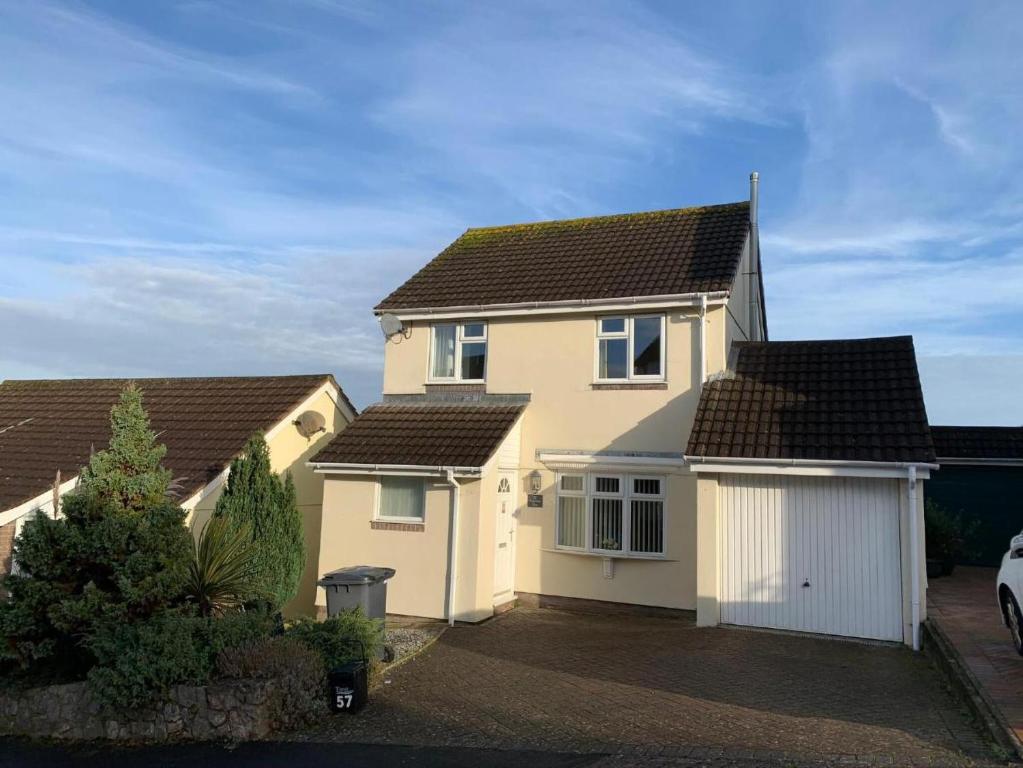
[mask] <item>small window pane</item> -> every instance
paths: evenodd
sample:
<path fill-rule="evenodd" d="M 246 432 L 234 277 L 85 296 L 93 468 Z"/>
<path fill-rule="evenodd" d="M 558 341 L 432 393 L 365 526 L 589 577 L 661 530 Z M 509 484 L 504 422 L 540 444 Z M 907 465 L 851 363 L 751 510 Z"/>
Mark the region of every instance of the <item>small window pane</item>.
<path fill-rule="evenodd" d="M 380 481 L 380 506 L 379 517 L 384 518 L 401 518 L 422 520 L 424 516 L 424 487 L 423 480 L 419 478 L 393 477 L 382 477 Z"/>
<path fill-rule="evenodd" d="M 622 519 L 623 503 L 621 499 L 609 498 L 593 498 L 592 503 L 593 520 L 592 525 L 592 545 L 593 549 L 614 551 L 622 549 Z"/>
<path fill-rule="evenodd" d="M 661 318 L 654 318 L 638 318 L 634 320 L 634 337 L 633 346 L 634 352 L 633 371 L 634 375 L 661 375 Z"/>
<path fill-rule="evenodd" d="M 619 339 L 602 339 L 599 343 L 599 379 L 626 379 L 628 374 L 628 343 L 626 338 Z"/>
<path fill-rule="evenodd" d="M 485 327 L 483 323 L 472 323 L 463 325 L 463 338 L 483 338 L 485 335 Z"/>
<path fill-rule="evenodd" d="M 585 476 L 581 475 L 565 475 L 560 478 L 560 486 L 561 490 L 569 492 L 583 492 L 584 488 Z"/>
<path fill-rule="evenodd" d="M 663 500 L 632 499 L 631 504 L 631 551 L 646 554 L 663 554 Z"/>
<path fill-rule="evenodd" d="M 625 333 L 625 318 L 602 318 L 600 321 L 600 331 L 603 334 L 618 333 Z"/>
<path fill-rule="evenodd" d="M 486 342 L 463 342 L 461 349 L 462 350 L 461 365 L 461 379 L 482 380 L 485 374 L 486 346 Z"/>
<path fill-rule="evenodd" d="M 637 494 L 652 495 L 660 495 L 660 487 L 661 481 L 656 478 L 633 478 L 633 493 Z"/>
<path fill-rule="evenodd" d="M 434 335 L 432 375 L 435 378 L 453 378 L 455 374 L 455 354 L 456 326 L 452 325 L 435 326 L 433 330 Z"/>
<path fill-rule="evenodd" d="M 612 493 L 616 494 L 620 493 L 620 478 L 616 477 L 605 477 L 597 476 L 595 479 L 595 491 L 599 493 Z"/>
<path fill-rule="evenodd" d="M 560 497 L 558 501 L 558 530 L 557 545 L 581 548 L 585 546 L 586 512 L 586 499 L 582 497 Z"/>

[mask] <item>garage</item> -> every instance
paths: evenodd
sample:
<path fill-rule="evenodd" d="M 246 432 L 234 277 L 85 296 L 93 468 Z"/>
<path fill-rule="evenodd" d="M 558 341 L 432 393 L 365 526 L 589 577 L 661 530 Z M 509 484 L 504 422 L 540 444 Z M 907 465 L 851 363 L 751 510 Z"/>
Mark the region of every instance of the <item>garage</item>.
<path fill-rule="evenodd" d="M 720 477 L 720 574 L 722 623 L 893 641 L 902 641 L 902 595 L 898 481 L 893 479 L 732 474 Z"/>
<path fill-rule="evenodd" d="M 697 479 L 696 551 L 697 557 L 697 625 L 733 625 L 904 643 L 919 650 L 921 624 L 926 618 L 924 485 L 937 465 L 911 337 L 843 340 L 733 343 L 727 373 L 704 384 L 683 460 Z"/>

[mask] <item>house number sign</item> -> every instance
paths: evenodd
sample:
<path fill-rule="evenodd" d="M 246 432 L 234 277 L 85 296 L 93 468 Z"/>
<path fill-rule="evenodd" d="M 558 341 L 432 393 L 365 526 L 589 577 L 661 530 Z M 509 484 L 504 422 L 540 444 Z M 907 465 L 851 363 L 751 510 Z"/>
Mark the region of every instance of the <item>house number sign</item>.
<path fill-rule="evenodd" d="M 528 494 L 527 499 L 527 507 L 532 508 L 543 508 L 543 494 Z"/>

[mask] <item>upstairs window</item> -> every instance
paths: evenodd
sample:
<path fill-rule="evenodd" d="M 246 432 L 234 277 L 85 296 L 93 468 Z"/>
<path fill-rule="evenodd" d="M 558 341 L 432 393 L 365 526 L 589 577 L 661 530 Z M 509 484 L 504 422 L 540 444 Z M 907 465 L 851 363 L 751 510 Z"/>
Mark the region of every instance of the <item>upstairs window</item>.
<path fill-rule="evenodd" d="M 597 382 L 664 380 L 664 315 L 629 317 L 603 317 L 597 319 L 597 347 L 596 378 Z"/>
<path fill-rule="evenodd" d="M 430 374 L 430 381 L 439 382 L 459 381 L 468 382 L 481 382 L 485 380 L 487 348 L 487 326 L 482 321 L 433 325 L 432 330 Z"/>

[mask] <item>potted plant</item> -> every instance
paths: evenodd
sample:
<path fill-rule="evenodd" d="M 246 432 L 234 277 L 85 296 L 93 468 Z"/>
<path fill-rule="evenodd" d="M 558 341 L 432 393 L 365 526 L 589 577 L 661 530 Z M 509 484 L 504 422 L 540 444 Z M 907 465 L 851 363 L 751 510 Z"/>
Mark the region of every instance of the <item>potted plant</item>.
<path fill-rule="evenodd" d="M 927 574 L 930 579 L 951 574 L 957 562 L 970 556 L 971 552 L 968 545 L 977 526 L 977 521 L 966 522 L 961 513 L 952 513 L 929 498 L 925 505 L 925 515 Z"/>

